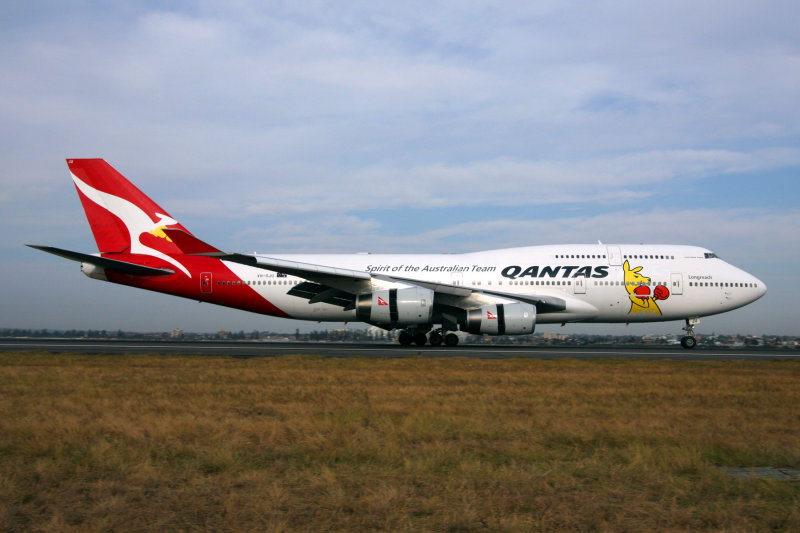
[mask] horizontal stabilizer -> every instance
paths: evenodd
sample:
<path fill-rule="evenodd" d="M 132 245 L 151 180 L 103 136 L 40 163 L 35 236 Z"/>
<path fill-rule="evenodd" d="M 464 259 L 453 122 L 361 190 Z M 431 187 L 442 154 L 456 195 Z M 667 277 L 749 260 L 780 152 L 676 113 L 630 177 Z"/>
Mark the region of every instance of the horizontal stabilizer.
<path fill-rule="evenodd" d="M 170 228 L 163 228 L 162 230 L 184 254 L 190 255 L 221 256 L 227 255 L 226 253 L 204 242 L 185 231 L 180 229 Z"/>
<path fill-rule="evenodd" d="M 95 265 L 99 267 L 109 269 L 126 274 L 144 276 L 165 276 L 174 274 L 173 270 L 149 267 L 123 261 L 116 260 L 83 253 L 71 251 L 53 247 L 27 244 L 27 246 L 71 260 Z"/>

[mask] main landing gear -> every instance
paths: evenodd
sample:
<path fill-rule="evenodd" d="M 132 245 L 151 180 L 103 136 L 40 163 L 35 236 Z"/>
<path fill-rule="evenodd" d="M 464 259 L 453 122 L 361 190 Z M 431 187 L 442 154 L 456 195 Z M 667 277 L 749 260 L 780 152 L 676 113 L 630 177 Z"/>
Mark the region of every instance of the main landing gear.
<path fill-rule="evenodd" d="M 403 346 L 408 346 L 413 343 L 422 346 L 429 342 L 433 346 L 441 346 L 443 342 L 447 346 L 455 346 L 459 343 L 459 338 L 455 333 L 451 332 L 447 333 L 442 329 L 431 331 L 428 336 L 425 332 L 419 331 L 402 330 L 398 336 L 399 343 Z"/>
<path fill-rule="evenodd" d="M 440 329 L 431 332 L 429 336 L 429 341 L 432 346 L 439 346 L 443 343 L 447 346 L 456 346 L 459 342 L 459 338 L 456 334 L 452 332 L 448 333 L 442 329 Z"/>
<path fill-rule="evenodd" d="M 682 337 L 680 342 L 682 347 L 686 349 L 691 349 L 696 346 L 697 342 L 694 336 L 694 327 L 699 323 L 700 319 L 698 318 L 687 318 L 685 321 L 687 325 L 683 329 L 687 334 L 686 336 Z"/>

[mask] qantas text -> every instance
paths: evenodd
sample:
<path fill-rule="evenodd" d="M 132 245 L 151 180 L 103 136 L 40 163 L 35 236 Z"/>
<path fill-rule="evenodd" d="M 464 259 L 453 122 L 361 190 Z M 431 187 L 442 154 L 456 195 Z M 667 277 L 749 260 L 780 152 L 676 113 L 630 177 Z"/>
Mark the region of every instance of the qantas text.
<path fill-rule="evenodd" d="M 608 276 L 608 266 L 545 266 L 541 267 L 537 265 L 525 268 L 515 265 L 505 267 L 501 272 L 501 275 L 510 279 L 515 279 L 523 277 L 536 277 L 540 278 L 547 277 L 554 278 L 558 277 L 565 278 L 589 277 L 596 278 L 604 278 Z"/>

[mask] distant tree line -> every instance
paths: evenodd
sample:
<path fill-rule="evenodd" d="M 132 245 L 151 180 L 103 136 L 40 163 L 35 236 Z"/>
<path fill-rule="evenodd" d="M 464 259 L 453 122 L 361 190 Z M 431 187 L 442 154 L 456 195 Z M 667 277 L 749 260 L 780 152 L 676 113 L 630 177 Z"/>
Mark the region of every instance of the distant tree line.
<path fill-rule="evenodd" d="M 85 330 L 71 329 L 65 330 L 45 329 L 2 328 L 0 331 L 0 337 L 35 337 L 39 338 L 52 337 L 79 338 L 144 338 L 146 334 L 126 332 L 119 330 L 115 331 L 99 330 Z"/>
<path fill-rule="evenodd" d="M 250 332 L 222 330 L 216 333 L 188 333 L 177 330 L 170 332 L 154 332 L 148 333 L 100 330 L 89 330 L 69 329 L 65 330 L 47 329 L 0 328 L 0 337 L 47 338 L 86 338 L 109 339 L 164 339 L 215 340 L 261 340 L 273 338 L 287 338 L 302 341 L 361 341 L 393 339 L 395 335 L 391 333 L 381 330 L 375 333 L 368 329 L 347 329 L 314 331 L 307 333 L 301 333 L 298 328 L 294 334 L 254 330 Z"/>

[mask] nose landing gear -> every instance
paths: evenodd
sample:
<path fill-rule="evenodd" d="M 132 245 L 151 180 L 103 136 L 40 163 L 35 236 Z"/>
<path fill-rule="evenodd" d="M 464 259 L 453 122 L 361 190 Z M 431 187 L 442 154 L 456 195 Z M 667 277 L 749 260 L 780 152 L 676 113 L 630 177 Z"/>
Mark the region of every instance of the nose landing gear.
<path fill-rule="evenodd" d="M 700 319 L 696 317 L 694 318 L 685 318 L 686 326 L 682 328 L 687 334 L 686 336 L 682 337 L 680 342 L 682 347 L 686 349 L 691 349 L 696 346 L 697 342 L 694 336 L 694 327 L 699 323 Z"/>

